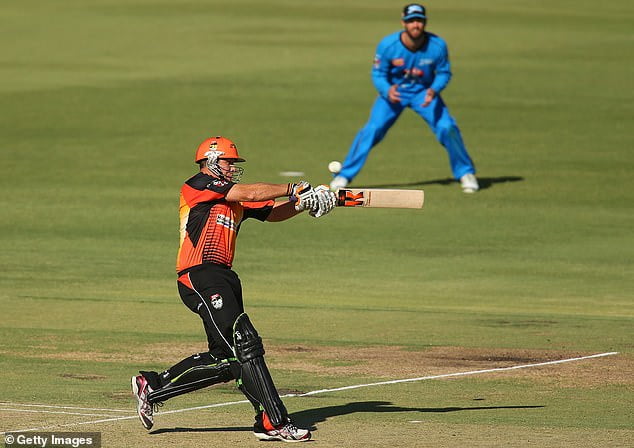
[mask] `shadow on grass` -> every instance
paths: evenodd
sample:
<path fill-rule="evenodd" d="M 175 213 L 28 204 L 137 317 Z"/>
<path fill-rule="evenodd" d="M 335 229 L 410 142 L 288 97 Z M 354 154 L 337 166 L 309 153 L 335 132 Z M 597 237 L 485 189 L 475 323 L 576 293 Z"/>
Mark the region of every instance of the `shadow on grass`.
<path fill-rule="evenodd" d="M 412 187 L 436 184 L 441 185 L 449 185 L 456 184 L 459 182 L 452 178 L 446 178 L 442 179 L 405 183 L 379 184 L 358 186 L 353 184 L 351 188 L 397 188 Z M 478 179 L 480 190 L 484 190 L 490 188 L 495 184 L 523 181 L 525 178 L 518 176 L 503 176 L 499 177 L 478 177 Z"/>
<path fill-rule="evenodd" d="M 396 406 L 389 402 L 381 401 L 367 401 L 365 402 L 354 402 L 339 406 L 332 406 L 307 410 L 298 412 L 292 414 L 292 419 L 298 426 L 315 430 L 315 424 L 323 422 L 332 417 L 356 413 L 408 412 L 427 413 L 441 413 L 467 411 L 496 410 L 505 409 L 529 409 L 542 408 L 545 406 L 537 405 L 499 406 L 448 407 L 436 408 L 412 408 Z"/>
<path fill-rule="evenodd" d="M 154 435 L 162 434 L 167 433 L 195 433 L 218 432 L 249 432 L 253 430 L 253 426 L 246 426 L 242 427 L 209 427 L 191 428 L 185 427 L 163 428 L 159 429 L 149 432 L 149 434 Z"/>
<path fill-rule="evenodd" d="M 412 408 L 396 406 L 389 402 L 381 401 L 368 401 L 364 402 L 355 402 L 337 406 L 331 406 L 306 410 L 291 414 L 294 423 L 299 427 L 310 429 L 312 431 L 316 430 L 315 425 L 336 416 L 358 413 L 408 412 L 429 413 L 441 413 L 465 411 L 497 410 L 504 409 L 529 409 L 542 408 L 545 406 L 537 405 L 499 406 L 448 407 L 436 408 Z M 243 432 L 252 431 L 253 427 L 243 427 L 205 428 L 187 428 L 179 427 L 158 429 L 149 433 L 151 434 L 176 433 L 197 432 Z"/>

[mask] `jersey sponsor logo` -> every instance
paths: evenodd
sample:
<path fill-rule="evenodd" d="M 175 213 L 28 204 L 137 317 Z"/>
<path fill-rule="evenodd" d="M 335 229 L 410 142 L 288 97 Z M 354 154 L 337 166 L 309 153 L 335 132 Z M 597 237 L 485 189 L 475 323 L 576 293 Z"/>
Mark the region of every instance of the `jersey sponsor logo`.
<path fill-rule="evenodd" d="M 420 59 L 417 65 L 422 66 L 426 65 L 430 65 L 433 64 L 433 59 Z"/>
<path fill-rule="evenodd" d="M 212 185 L 219 187 L 222 187 L 227 185 L 228 183 L 228 181 L 224 180 L 216 179 L 218 180 L 214 180 L 211 184 L 207 184 L 209 185 L 207 186 Z"/>
<path fill-rule="evenodd" d="M 218 214 L 216 220 L 216 224 L 227 228 L 235 231 L 236 227 L 235 223 L 231 218 L 221 214 Z"/>
<path fill-rule="evenodd" d="M 405 60 L 402 58 L 396 58 L 391 60 L 391 64 L 396 67 L 399 67 L 405 65 Z"/>
<path fill-rule="evenodd" d="M 381 55 L 376 54 L 373 61 L 373 65 L 375 69 L 378 69 L 380 66 L 381 61 L 380 56 Z"/>
<path fill-rule="evenodd" d="M 412 68 L 414 69 L 405 69 L 403 72 L 405 77 L 408 78 L 416 78 L 423 77 L 424 75 L 424 71 L 420 69 L 416 68 Z"/>
<path fill-rule="evenodd" d="M 212 305 L 213 308 L 217 310 L 221 309 L 223 305 L 223 299 L 221 295 L 219 294 L 215 294 L 210 297 L 210 301 Z"/>

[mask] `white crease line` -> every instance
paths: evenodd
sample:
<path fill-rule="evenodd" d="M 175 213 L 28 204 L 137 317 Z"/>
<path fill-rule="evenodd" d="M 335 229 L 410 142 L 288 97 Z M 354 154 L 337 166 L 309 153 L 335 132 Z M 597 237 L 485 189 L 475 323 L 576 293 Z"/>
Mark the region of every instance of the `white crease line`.
<path fill-rule="evenodd" d="M 617 355 L 619 352 L 607 352 L 591 355 L 546 362 L 480 370 L 445 374 L 398 380 L 394 380 L 335 388 L 318 390 L 300 394 L 287 394 L 282 396 L 282 398 L 291 397 L 300 397 L 313 395 L 330 392 L 385 385 L 453 377 L 499 372 L 572 362 L 588 359 Z M 58 425 L 1 432 L 0 435 L 7 433 L 34 431 L 39 431 L 48 429 L 93 424 L 132 419 L 137 418 L 136 414 L 135 416 L 127 416 Z M 158 413 L 155 415 L 163 415 L 186 412 L 196 410 L 239 404 L 248 403 L 248 399 L 239 401 L 230 402 L 180 409 Z"/>
<path fill-rule="evenodd" d="M 0 401 L 0 406 L 9 406 L 32 407 L 52 408 L 57 409 L 71 409 L 76 410 L 97 411 L 118 412 L 129 413 L 133 411 L 127 410 L 110 409 L 102 408 L 92 408 L 69 406 L 54 405 L 34 404 L 25 404 L 21 403 L 9 402 Z"/>
<path fill-rule="evenodd" d="M 80 413 L 61 411 L 36 410 L 28 409 L 6 408 L 0 408 L 0 412 L 5 411 L 15 412 L 36 413 L 60 414 L 72 415 L 93 416 L 109 417 L 112 415 L 102 414 Z"/>
<path fill-rule="evenodd" d="M 373 383 L 348 386 L 337 388 L 317 390 L 301 394 L 290 394 L 285 396 L 306 396 L 330 392 L 355 389 L 359 388 L 393 384 L 411 382 L 426 380 L 452 377 L 473 375 L 485 373 L 499 372 L 541 366 L 558 364 L 594 358 L 609 356 L 618 354 L 618 352 L 608 352 L 599 354 L 553 361 L 531 364 L 481 370 L 444 374 L 406 379 L 395 380 Z"/>
<path fill-rule="evenodd" d="M 34 431 L 41 431 L 56 428 L 62 428 L 76 426 L 91 424 L 95 424 L 113 421 L 132 419 L 138 418 L 136 415 L 134 416 L 116 417 L 112 418 L 96 420 L 84 422 L 79 422 L 64 424 L 53 425 L 41 427 L 37 427 L 25 429 L 15 430 L 0 432 L 0 435 L 3 435 L 7 433 L 12 433 Z"/>

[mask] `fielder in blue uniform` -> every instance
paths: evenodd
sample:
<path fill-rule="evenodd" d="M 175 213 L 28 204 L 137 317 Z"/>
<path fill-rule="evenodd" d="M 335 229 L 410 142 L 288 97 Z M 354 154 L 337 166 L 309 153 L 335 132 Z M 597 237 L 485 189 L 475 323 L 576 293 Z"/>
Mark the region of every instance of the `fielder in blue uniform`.
<path fill-rule="evenodd" d="M 358 174 L 365 163 L 372 148 L 380 142 L 405 108 L 409 107 L 427 122 L 438 140 L 447 151 L 452 172 L 455 179 L 460 180 L 464 192 L 473 193 L 479 189 L 472 160 L 468 153 L 456 122 L 439 94 L 449 83 L 451 75 L 447 46 L 442 38 L 425 30 L 427 19 L 425 8 L 419 4 L 410 4 L 404 7 L 402 15 L 402 23 L 404 30 L 386 36 L 378 45 L 372 71 L 372 80 L 379 94 L 371 110 L 369 120 L 356 136 L 343 163 L 342 167 L 331 183 L 331 189 L 335 190 L 344 187 Z"/>

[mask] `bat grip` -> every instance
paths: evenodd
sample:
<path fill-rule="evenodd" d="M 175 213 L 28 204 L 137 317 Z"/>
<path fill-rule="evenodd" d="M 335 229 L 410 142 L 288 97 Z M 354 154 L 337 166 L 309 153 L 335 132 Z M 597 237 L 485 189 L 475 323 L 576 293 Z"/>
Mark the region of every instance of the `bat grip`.
<path fill-rule="evenodd" d="M 337 206 L 345 206 L 346 200 L 346 191 L 341 189 L 337 191 Z"/>

